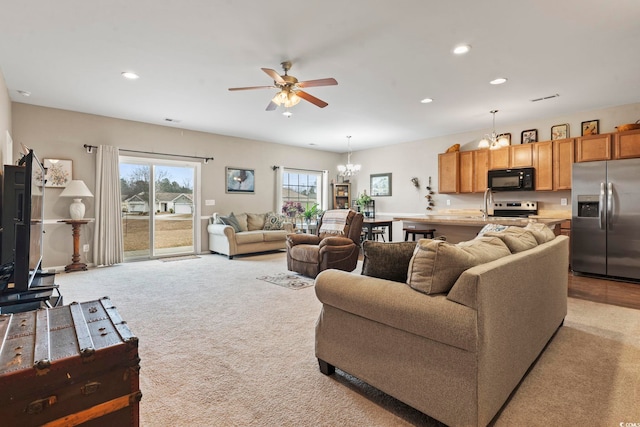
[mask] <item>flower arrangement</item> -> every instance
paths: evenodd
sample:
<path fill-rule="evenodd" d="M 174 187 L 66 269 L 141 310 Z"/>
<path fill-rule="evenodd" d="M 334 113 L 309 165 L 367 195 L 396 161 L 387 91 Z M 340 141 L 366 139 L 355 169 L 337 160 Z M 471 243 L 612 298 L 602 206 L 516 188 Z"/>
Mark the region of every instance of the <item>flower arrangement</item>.
<path fill-rule="evenodd" d="M 287 201 L 283 203 L 282 209 L 282 213 L 290 217 L 295 217 L 304 213 L 305 209 L 300 202 L 292 201 Z"/>

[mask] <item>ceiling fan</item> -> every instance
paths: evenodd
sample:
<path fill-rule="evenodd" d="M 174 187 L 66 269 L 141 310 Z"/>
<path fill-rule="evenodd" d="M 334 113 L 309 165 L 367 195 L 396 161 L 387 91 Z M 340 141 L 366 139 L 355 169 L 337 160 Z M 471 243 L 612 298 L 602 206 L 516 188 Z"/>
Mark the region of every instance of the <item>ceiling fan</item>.
<path fill-rule="evenodd" d="M 267 68 L 260 68 L 274 80 L 273 85 L 263 86 L 229 88 L 229 91 L 264 89 L 272 88 L 280 90 L 270 102 L 266 108 L 267 111 L 275 110 L 279 105 L 283 105 L 287 108 L 294 106 L 303 99 L 321 108 L 325 107 L 329 104 L 300 89 L 311 87 L 337 85 L 337 81 L 333 78 L 328 78 L 304 81 L 300 81 L 295 77 L 287 74 L 291 67 L 291 62 L 287 61 L 281 63 L 282 67 L 284 71 L 284 75 L 280 75 L 275 70 Z"/>

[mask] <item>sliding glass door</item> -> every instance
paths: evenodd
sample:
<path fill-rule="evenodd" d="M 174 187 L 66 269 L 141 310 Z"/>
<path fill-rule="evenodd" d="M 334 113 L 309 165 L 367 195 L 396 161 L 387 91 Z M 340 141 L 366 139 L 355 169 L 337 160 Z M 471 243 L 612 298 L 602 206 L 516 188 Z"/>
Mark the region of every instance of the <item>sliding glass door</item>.
<path fill-rule="evenodd" d="M 196 163 L 120 156 L 120 170 L 122 201 L 122 213 L 125 260 L 130 260 L 192 254 L 196 252 L 197 220 L 196 222 L 197 202 L 195 190 L 200 164 Z"/>

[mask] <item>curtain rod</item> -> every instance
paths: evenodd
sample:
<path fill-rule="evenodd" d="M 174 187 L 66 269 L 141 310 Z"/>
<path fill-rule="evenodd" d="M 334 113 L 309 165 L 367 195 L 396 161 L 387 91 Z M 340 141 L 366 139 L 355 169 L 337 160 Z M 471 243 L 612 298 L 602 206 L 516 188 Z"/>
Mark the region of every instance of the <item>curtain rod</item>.
<path fill-rule="evenodd" d="M 329 171 L 319 170 L 306 169 L 294 168 L 284 166 L 284 169 L 296 171 L 313 172 L 315 172 L 324 173 Z M 281 167 L 279 166 L 275 165 L 271 167 L 273 171 L 275 171 L 279 169 Z"/>
<path fill-rule="evenodd" d="M 206 157 L 186 155 L 165 153 L 153 152 L 135 150 L 127 149 L 119 149 L 119 151 L 147 154 L 168 156 L 197 159 L 202 160 L 206 165 L 209 160 L 214 160 L 214 157 Z M 99 147 L 91 145 L 85 144 L 83 145 L 89 155 L 93 152 L 93 149 L 97 149 Z"/>

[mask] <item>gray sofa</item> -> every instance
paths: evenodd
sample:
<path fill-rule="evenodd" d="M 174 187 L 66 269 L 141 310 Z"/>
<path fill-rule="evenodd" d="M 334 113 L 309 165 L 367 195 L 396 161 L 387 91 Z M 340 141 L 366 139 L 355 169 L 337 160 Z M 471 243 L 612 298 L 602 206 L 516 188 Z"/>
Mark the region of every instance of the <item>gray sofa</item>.
<path fill-rule="evenodd" d="M 426 295 L 424 286 L 412 287 L 405 283 L 335 270 L 324 271 L 316 278 L 315 289 L 323 308 L 316 326 L 316 355 L 322 372 L 329 375 L 337 368 L 355 376 L 384 392 L 438 420 L 452 426 L 486 425 L 491 421 L 562 323 L 567 312 L 568 237 L 552 235 L 522 249 L 522 238 L 517 236 L 508 247 L 508 255 L 468 268 L 452 279 L 454 284 L 449 291 L 440 292 L 438 279 L 428 283 L 435 292 Z M 409 259 L 407 282 L 412 280 L 420 263 L 409 253 L 404 262 Z M 436 262 L 444 262 L 444 268 L 436 274 L 445 276 L 452 272 L 443 250 Z M 419 245 L 452 249 L 446 242 L 438 243 L 425 239 Z M 365 244 L 365 265 L 380 266 L 381 260 L 367 260 Z M 496 245 L 494 238 L 484 235 L 484 239 Z M 387 264 L 393 265 L 395 260 L 387 255 Z"/>
<path fill-rule="evenodd" d="M 248 254 L 285 249 L 287 234 L 294 232 L 293 224 L 285 220 L 282 216 L 271 213 L 258 214 L 246 213 L 224 216 L 215 213 L 210 217 L 207 229 L 209 236 L 209 250 L 212 252 L 227 255 L 230 260 L 236 255 Z M 226 224 L 222 221 L 233 215 L 238 223 Z"/>

